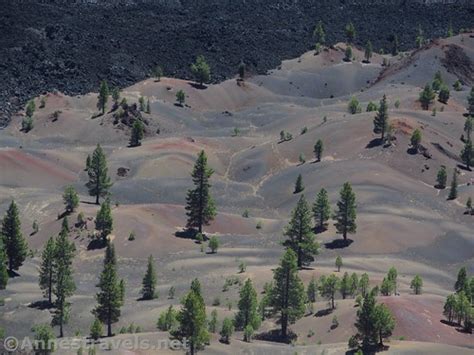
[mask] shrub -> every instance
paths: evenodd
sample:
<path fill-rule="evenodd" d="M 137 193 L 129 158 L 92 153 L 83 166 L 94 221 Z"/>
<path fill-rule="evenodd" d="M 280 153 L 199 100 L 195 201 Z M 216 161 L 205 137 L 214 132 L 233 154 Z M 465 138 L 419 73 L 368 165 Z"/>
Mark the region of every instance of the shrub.
<path fill-rule="evenodd" d="M 348 105 L 348 109 L 349 113 L 354 114 L 360 113 L 362 110 L 359 101 L 353 96 L 350 101 Z"/>

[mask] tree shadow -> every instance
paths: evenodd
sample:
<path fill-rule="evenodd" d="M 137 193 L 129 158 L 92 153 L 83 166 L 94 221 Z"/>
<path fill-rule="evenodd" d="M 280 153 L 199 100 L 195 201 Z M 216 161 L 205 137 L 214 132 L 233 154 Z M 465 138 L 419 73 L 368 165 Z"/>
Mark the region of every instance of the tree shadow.
<path fill-rule="evenodd" d="M 373 138 L 366 146 L 366 148 L 369 149 L 379 146 L 383 145 L 383 140 L 380 138 Z"/>
<path fill-rule="evenodd" d="M 457 167 L 462 170 L 467 171 L 472 171 L 472 170 L 471 168 L 467 168 L 466 166 L 461 164 L 457 164 Z"/>
<path fill-rule="evenodd" d="M 58 214 L 58 220 L 63 219 L 65 217 L 70 215 L 71 213 L 69 211 L 65 211 L 60 214 Z"/>
<path fill-rule="evenodd" d="M 81 199 L 80 203 L 92 205 L 98 205 L 94 202 L 88 201 L 82 200 Z"/>
<path fill-rule="evenodd" d="M 349 246 L 353 243 L 353 240 L 351 239 L 335 239 L 334 241 L 328 242 L 324 244 L 326 249 L 341 249 L 345 248 Z"/>
<path fill-rule="evenodd" d="M 274 329 L 267 332 L 256 334 L 254 338 L 258 340 L 268 341 L 273 342 L 281 343 L 290 344 L 292 341 L 297 339 L 297 335 L 293 332 L 290 330 L 288 330 L 288 335 L 286 338 L 282 337 L 280 329 Z"/>
<path fill-rule="evenodd" d="M 40 300 L 42 301 L 37 301 L 32 303 L 27 306 L 30 308 L 31 308 L 39 310 L 44 310 L 54 308 L 54 304 L 49 302 L 48 300 Z"/>
<path fill-rule="evenodd" d="M 411 147 L 407 149 L 407 153 L 411 155 L 415 155 L 418 154 L 418 150 L 412 147 Z"/>
<path fill-rule="evenodd" d="M 438 184 L 434 185 L 434 189 L 435 188 L 439 190 L 443 190 L 447 187 L 446 186 L 442 186 Z"/>
<path fill-rule="evenodd" d="M 188 82 L 188 86 L 189 85 L 195 89 L 202 90 L 208 89 L 206 85 L 193 82 Z"/>
<path fill-rule="evenodd" d="M 100 239 L 95 239 L 91 240 L 87 246 L 87 250 L 95 250 L 105 248 L 107 245 L 107 241 L 102 238 L 98 238 Z"/>
<path fill-rule="evenodd" d="M 9 278 L 13 278 L 18 277 L 21 275 L 13 270 L 10 271 L 10 270 L 7 271 Z"/>
<path fill-rule="evenodd" d="M 327 231 L 327 225 L 322 225 L 324 226 L 318 226 L 314 228 L 313 229 L 313 230 L 315 234 L 319 234 L 324 232 Z"/>
<path fill-rule="evenodd" d="M 188 239 L 195 239 L 198 233 L 196 230 L 192 229 L 183 229 L 183 230 L 175 232 L 175 236 L 179 238 Z"/>
<path fill-rule="evenodd" d="M 332 313 L 333 311 L 333 309 L 332 308 L 328 308 L 326 309 L 320 310 L 315 313 L 314 316 L 317 317 L 323 317 L 328 315 Z"/>

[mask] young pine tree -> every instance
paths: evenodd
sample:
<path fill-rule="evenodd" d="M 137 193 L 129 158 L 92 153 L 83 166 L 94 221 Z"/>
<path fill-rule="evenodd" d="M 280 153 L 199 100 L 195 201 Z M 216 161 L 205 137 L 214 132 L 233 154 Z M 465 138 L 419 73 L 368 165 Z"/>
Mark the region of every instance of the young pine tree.
<path fill-rule="evenodd" d="M 76 209 L 79 204 L 79 197 L 73 186 L 67 186 L 64 191 L 63 195 L 63 199 L 66 211 L 66 213 L 72 213 Z"/>
<path fill-rule="evenodd" d="M 97 206 L 99 203 L 99 198 L 108 195 L 108 192 L 112 184 L 108 175 L 108 171 L 106 159 L 104 152 L 100 145 L 98 144 L 92 155 L 87 172 L 88 172 L 89 180 L 86 184 L 87 189 L 88 188 L 90 196 L 95 196 Z"/>
<path fill-rule="evenodd" d="M 133 123 L 132 130 L 129 145 L 131 147 L 136 147 L 141 145 L 141 142 L 144 136 L 144 128 L 143 124 L 140 119 L 139 121 L 138 119 Z"/>
<path fill-rule="evenodd" d="M 458 188 L 457 174 L 458 174 L 456 169 L 457 168 L 453 169 L 453 174 L 450 189 L 448 197 L 448 200 L 453 200 L 457 198 L 458 194 L 457 190 Z"/>
<path fill-rule="evenodd" d="M 186 339 L 189 346 L 189 354 L 194 355 L 198 349 L 202 349 L 209 340 L 209 334 L 206 325 L 206 311 L 204 302 L 200 293 L 200 284 L 198 288 L 198 283 L 194 282 L 189 293 L 182 299 L 182 307 L 177 317 L 179 323 L 179 327 L 174 335 L 179 339 Z"/>
<path fill-rule="evenodd" d="M 319 162 L 321 161 L 322 155 L 324 149 L 322 140 L 320 139 L 319 138 L 315 145 L 313 151 L 315 155 L 316 160 Z"/>
<path fill-rule="evenodd" d="M 9 277 L 7 267 L 7 256 L 5 250 L 5 249 L 2 238 L 0 238 L 0 290 L 2 290 L 6 288 L 8 281 Z"/>
<path fill-rule="evenodd" d="M 157 278 L 155 269 L 154 264 L 154 260 L 151 254 L 148 259 L 147 269 L 144 277 L 142 283 L 142 288 L 141 292 L 143 300 L 150 300 L 156 298 L 156 288 Z"/>
<path fill-rule="evenodd" d="M 377 114 L 376 115 L 373 122 L 374 126 L 374 130 L 373 128 L 374 133 L 381 134 L 381 142 L 383 143 L 385 138 L 385 134 L 387 130 L 388 126 L 388 118 L 389 120 L 388 112 L 388 108 L 386 96 L 385 94 L 380 102 L 380 103 Z"/>
<path fill-rule="evenodd" d="M 345 29 L 347 41 L 349 43 L 353 43 L 354 40 L 356 36 L 356 31 L 354 26 L 352 22 L 351 22 L 346 25 Z"/>
<path fill-rule="evenodd" d="M 103 80 L 100 85 L 99 93 L 98 98 L 97 107 L 101 112 L 104 115 L 105 111 L 107 104 L 109 93 L 109 89 L 106 81 L 104 80 Z"/>
<path fill-rule="evenodd" d="M 382 304 L 377 304 L 374 309 L 374 313 L 373 314 L 375 322 L 374 326 L 375 328 L 375 332 L 378 336 L 379 342 L 379 346 L 384 347 L 383 340 L 384 338 L 388 338 L 392 333 L 395 327 L 395 322 L 394 318 L 389 309 L 386 305 Z"/>
<path fill-rule="evenodd" d="M 286 247 L 293 250 L 297 257 L 297 267 L 300 268 L 311 263 L 319 252 L 319 245 L 314 239 L 314 235 L 312 231 L 312 221 L 310 208 L 303 194 L 299 200 L 296 207 L 292 212 L 290 221 L 288 225 L 285 229 L 284 234 L 288 239 L 282 244 Z"/>
<path fill-rule="evenodd" d="M 318 287 L 316 279 L 313 276 L 310 281 L 307 288 L 307 298 L 308 302 L 314 303 L 316 300 L 317 293 L 318 291 Z"/>
<path fill-rule="evenodd" d="M 339 290 L 343 299 L 346 299 L 347 296 L 350 295 L 351 289 L 351 282 L 349 274 L 346 271 L 341 279 L 339 287 Z"/>
<path fill-rule="evenodd" d="M 1 235 L 3 239 L 3 243 L 8 262 L 8 270 L 10 274 L 19 269 L 23 264 L 26 258 L 28 250 L 27 242 L 21 232 L 21 225 L 17 205 L 12 200 L 2 222 Z"/>
<path fill-rule="evenodd" d="M 319 21 L 313 33 L 313 37 L 314 37 L 317 44 L 324 45 L 326 41 L 324 27 L 322 21 Z"/>
<path fill-rule="evenodd" d="M 422 278 L 418 275 L 416 275 L 411 282 L 410 287 L 413 291 L 415 295 L 420 295 L 422 292 L 423 282 Z"/>
<path fill-rule="evenodd" d="M 442 189 L 446 188 L 447 180 L 447 173 L 446 168 L 445 166 L 441 166 L 437 174 L 437 180 L 436 178 L 437 183 L 436 187 L 440 189 Z"/>
<path fill-rule="evenodd" d="M 188 218 L 186 227 L 192 229 L 197 229 L 198 233 L 202 233 L 202 229 L 203 225 L 208 225 L 214 219 L 216 212 L 215 204 L 210 194 L 210 190 L 211 186 L 209 180 L 214 172 L 208 165 L 207 160 L 207 156 L 203 150 L 199 154 L 191 175 L 195 188 L 188 190 L 186 200 L 186 214 Z"/>
<path fill-rule="evenodd" d="M 364 56 L 367 63 L 370 63 L 370 60 L 372 56 L 373 50 L 372 44 L 370 40 L 368 41 L 367 42 L 365 48 Z"/>
<path fill-rule="evenodd" d="M 335 213 L 334 218 L 336 222 L 335 225 L 338 233 L 343 235 L 344 240 L 347 241 L 347 234 L 350 233 L 351 234 L 356 232 L 356 198 L 351 186 L 350 183 L 346 182 L 340 192 L 340 198 L 337 204 L 338 208 Z"/>
<path fill-rule="evenodd" d="M 363 347 L 367 348 L 371 345 L 375 343 L 377 338 L 377 334 L 375 324 L 375 308 L 376 302 L 373 294 L 370 292 L 365 295 L 362 306 L 357 312 L 357 319 L 355 325 L 358 331 L 357 336 L 361 339 L 363 343 Z"/>
<path fill-rule="evenodd" d="M 323 187 L 318 193 L 316 200 L 313 205 L 313 210 L 312 208 L 314 218 L 316 222 L 316 230 L 323 231 L 326 227 L 326 223 L 329 219 L 331 214 L 328 195 L 327 191 Z"/>
<path fill-rule="evenodd" d="M 273 308 L 274 312 L 279 314 L 278 318 L 281 325 L 281 337 L 285 340 L 288 336 L 288 325 L 294 322 L 304 315 L 305 307 L 305 297 L 304 286 L 299 277 L 297 271 L 297 257 L 292 249 L 287 249 L 281 260 L 279 267 L 274 272 L 274 285 L 270 297 L 270 304 Z"/>
<path fill-rule="evenodd" d="M 191 71 L 195 78 L 195 79 L 199 84 L 201 88 L 205 82 L 209 81 L 210 77 L 210 68 L 205 59 L 203 56 L 199 56 L 196 58 L 196 62 L 191 65 Z"/>
<path fill-rule="evenodd" d="M 295 183 L 294 194 L 295 194 L 299 193 L 303 191 L 305 187 L 304 186 L 302 176 L 303 175 L 299 174 Z"/>
<path fill-rule="evenodd" d="M 331 303 L 331 309 L 335 309 L 335 296 L 337 291 L 340 287 L 340 279 L 333 274 L 332 274 L 327 277 L 323 275 L 320 279 L 319 284 L 319 292 L 321 296 L 327 298 Z"/>
<path fill-rule="evenodd" d="M 417 153 L 422 139 L 422 135 L 420 130 L 419 129 L 415 129 L 412 134 L 410 141 L 412 148 L 413 149 L 415 153 Z"/>
<path fill-rule="evenodd" d="M 248 278 L 240 290 L 240 298 L 238 304 L 238 311 L 235 317 L 235 325 L 236 329 L 240 330 L 244 330 L 247 326 L 251 326 L 254 331 L 258 329 L 260 325 L 261 320 L 258 311 L 258 307 L 257 294 L 250 279 Z"/>
<path fill-rule="evenodd" d="M 473 145 L 471 140 L 467 140 L 462 151 L 461 152 L 460 156 L 462 160 L 466 166 L 467 170 L 471 171 L 471 167 L 474 163 L 474 150 Z"/>
<path fill-rule="evenodd" d="M 99 231 L 102 242 L 105 244 L 108 235 L 112 232 L 113 228 L 113 217 L 112 219 L 110 200 L 107 198 L 101 205 L 96 217 L 95 226 L 96 230 Z"/>
<path fill-rule="evenodd" d="M 433 101 L 435 98 L 435 94 L 433 90 L 429 84 L 426 84 L 424 90 L 420 93 L 419 100 L 424 110 L 428 110 L 430 105 Z"/>
<path fill-rule="evenodd" d="M 52 300 L 53 288 L 55 284 L 56 280 L 56 240 L 52 237 L 50 237 L 47 242 L 42 253 L 42 257 L 39 275 L 39 284 L 40 288 L 44 291 L 44 296 L 48 298 L 48 302 L 51 306 Z"/>
<path fill-rule="evenodd" d="M 185 98 L 186 98 L 185 94 L 183 90 L 179 90 L 176 94 L 176 99 L 179 105 L 182 106 L 185 102 Z"/>
<path fill-rule="evenodd" d="M 338 272 L 340 272 L 340 270 L 343 265 L 342 257 L 339 255 L 336 257 L 335 264 Z"/>
<path fill-rule="evenodd" d="M 109 262 L 105 264 L 98 283 L 99 291 L 96 296 L 98 304 L 92 313 L 103 323 L 107 325 L 107 336 L 112 336 L 112 324 L 118 322 L 121 312 L 120 308 L 123 304 L 124 298 L 120 280 L 118 279 L 116 263 Z M 112 247 L 112 243 L 108 243 L 108 248 Z"/>
<path fill-rule="evenodd" d="M 55 270 L 55 285 L 53 289 L 53 292 L 56 297 L 55 304 L 55 310 L 53 315 L 52 324 L 54 326 L 59 326 L 59 337 L 63 337 L 63 327 L 68 321 L 70 313 L 70 302 L 66 299 L 73 295 L 76 288 L 73 276 L 72 264 L 74 256 L 76 250 L 73 242 L 69 241 L 67 229 L 62 229 L 55 242 L 55 254 L 54 258 Z"/>
<path fill-rule="evenodd" d="M 466 138 L 467 140 L 471 140 L 471 134 L 473 129 L 474 119 L 473 117 L 469 116 L 468 118 L 467 116 L 464 126 L 464 131 L 466 134 Z"/>

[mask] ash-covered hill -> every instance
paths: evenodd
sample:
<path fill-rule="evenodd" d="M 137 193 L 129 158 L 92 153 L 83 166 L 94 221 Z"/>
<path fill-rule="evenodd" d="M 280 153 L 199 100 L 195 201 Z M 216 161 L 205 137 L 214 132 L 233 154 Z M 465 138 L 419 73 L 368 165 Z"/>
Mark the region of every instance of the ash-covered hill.
<path fill-rule="evenodd" d="M 105 78 L 110 82 L 123 87 L 146 77 L 154 65 L 159 64 L 164 67 L 166 75 L 187 78 L 189 74 L 189 65 L 199 53 L 205 55 L 212 67 L 213 80 L 218 81 L 233 75 L 239 62 L 243 60 L 251 66 L 254 72 L 262 73 L 279 64 L 282 59 L 295 57 L 313 47 L 312 32 L 317 21 L 322 20 L 327 28 L 327 42 L 332 43 L 344 39 L 344 25 L 353 20 L 357 30 L 357 44 L 363 44 L 370 38 L 376 50 L 390 47 L 390 38 L 397 34 L 402 49 L 414 46 L 418 25 L 422 27 L 427 38 L 444 35 L 450 22 L 455 32 L 473 26 L 474 4 L 469 1 L 433 1 L 428 5 L 416 0 L 383 1 L 237 0 L 232 1 L 212 0 L 159 0 L 76 1 L 42 0 L 9 1 L 1 0 L 0 20 L 0 119 L 5 119 L 27 99 L 44 91 L 58 90 L 71 94 L 88 92 L 97 88 L 99 80 Z"/>

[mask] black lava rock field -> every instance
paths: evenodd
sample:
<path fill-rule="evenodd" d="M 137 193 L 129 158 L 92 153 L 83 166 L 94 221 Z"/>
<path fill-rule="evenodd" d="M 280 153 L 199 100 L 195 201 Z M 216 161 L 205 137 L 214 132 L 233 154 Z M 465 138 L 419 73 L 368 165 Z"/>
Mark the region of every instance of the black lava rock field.
<path fill-rule="evenodd" d="M 313 47 L 312 31 L 320 19 L 326 27 L 328 44 L 344 40 L 344 27 L 349 21 L 353 22 L 357 30 L 356 44 L 363 45 L 370 39 L 377 50 L 390 48 L 392 37 L 396 34 L 402 49 L 413 48 L 419 25 L 427 38 L 444 36 L 450 23 L 455 32 L 463 28 L 472 28 L 474 20 L 474 1 L 430 1 L 406 0 L 330 0 L 168 0 L 108 1 L 0 0 L 0 120 L 4 121 L 28 99 L 45 91 L 57 90 L 70 94 L 78 94 L 96 90 L 101 79 L 106 79 L 114 85 L 125 86 L 148 76 L 152 67 L 159 64 L 164 68 L 165 75 L 186 78 L 190 77 L 189 66 L 199 53 L 206 57 L 212 68 L 212 81 L 220 81 L 234 75 L 240 61 L 244 60 L 255 73 L 263 73 L 279 64 L 281 60 L 298 56 Z"/>

